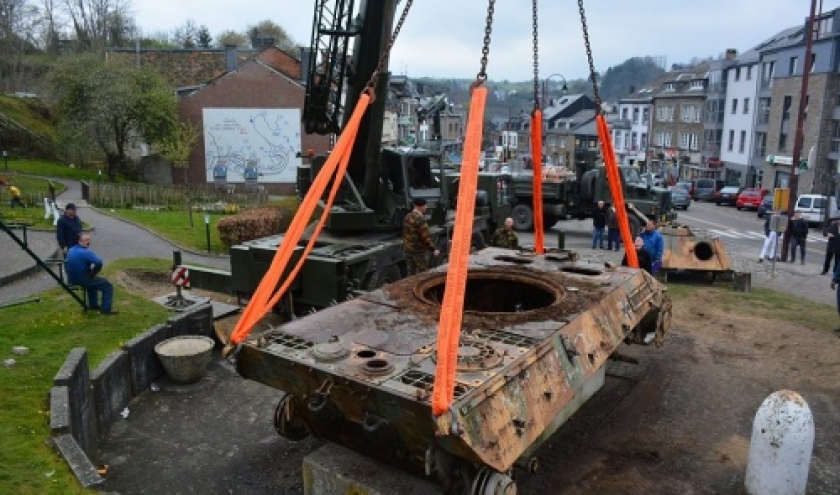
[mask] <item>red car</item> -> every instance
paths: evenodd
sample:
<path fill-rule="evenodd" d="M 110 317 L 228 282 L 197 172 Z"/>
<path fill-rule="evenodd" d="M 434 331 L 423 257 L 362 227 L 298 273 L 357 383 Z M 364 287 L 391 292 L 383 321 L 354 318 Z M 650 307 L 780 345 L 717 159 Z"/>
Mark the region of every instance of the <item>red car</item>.
<path fill-rule="evenodd" d="M 738 210 L 745 209 L 752 209 L 757 210 L 761 203 L 763 198 L 768 192 L 768 190 L 763 188 L 747 188 L 739 194 L 736 200 L 736 207 Z"/>

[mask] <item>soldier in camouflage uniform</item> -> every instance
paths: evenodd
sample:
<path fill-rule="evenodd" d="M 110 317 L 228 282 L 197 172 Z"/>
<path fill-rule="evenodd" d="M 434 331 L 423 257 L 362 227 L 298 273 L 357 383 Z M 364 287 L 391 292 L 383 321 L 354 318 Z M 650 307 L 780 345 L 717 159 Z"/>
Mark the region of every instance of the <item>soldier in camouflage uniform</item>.
<path fill-rule="evenodd" d="M 504 226 L 498 228 L 494 233 L 491 240 L 491 245 L 504 248 L 513 249 L 518 249 L 519 247 L 518 238 L 513 229 L 514 222 L 512 218 L 506 218 Z"/>
<path fill-rule="evenodd" d="M 432 252 L 436 258 L 440 253 L 435 247 L 431 240 L 428 226 L 425 219 L 426 204 L 426 200 L 421 198 L 416 198 L 413 202 L 415 207 L 405 218 L 403 222 L 403 233 L 405 257 L 408 268 L 408 274 L 413 275 L 428 270 L 429 266 L 428 252 Z"/>

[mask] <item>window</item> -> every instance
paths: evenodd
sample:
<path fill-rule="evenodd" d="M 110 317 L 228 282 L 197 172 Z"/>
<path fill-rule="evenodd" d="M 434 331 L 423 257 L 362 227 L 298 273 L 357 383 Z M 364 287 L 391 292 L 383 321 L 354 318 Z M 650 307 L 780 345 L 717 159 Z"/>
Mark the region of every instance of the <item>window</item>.
<path fill-rule="evenodd" d="M 834 120 L 832 123 L 832 132 L 830 150 L 831 152 L 836 153 L 840 152 L 840 121 Z"/>
<path fill-rule="evenodd" d="M 640 115 L 639 109 L 638 107 L 634 107 L 633 110 L 633 122 L 635 123 L 639 123 L 639 113 Z"/>
<path fill-rule="evenodd" d="M 787 132 L 783 130 L 781 131 L 780 131 L 778 147 L 779 151 L 787 151 L 787 146 L 786 148 L 787 140 Z"/>
<path fill-rule="evenodd" d="M 645 133 L 641 133 L 640 149 L 643 150 L 647 149 L 647 134 Z"/>
<path fill-rule="evenodd" d="M 741 70 L 740 66 L 735 69 L 734 76 L 734 81 L 737 82 L 740 80 Z"/>
<path fill-rule="evenodd" d="M 767 134 L 765 133 L 757 132 L 755 135 L 754 151 L 753 156 L 758 157 L 764 157 L 766 153 L 766 140 Z"/>
<path fill-rule="evenodd" d="M 643 110 L 642 115 L 642 124 L 647 125 L 649 122 L 649 112 L 650 114 L 649 108 L 645 107 Z"/>
<path fill-rule="evenodd" d="M 751 80 L 752 78 L 752 73 L 753 65 L 752 67 L 751 65 L 746 67 L 746 80 Z"/>
<path fill-rule="evenodd" d="M 637 134 L 636 132 L 632 132 L 631 136 L 631 140 L 629 144 L 630 149 L 634 151 L 637 149 Z"/>
<path fill-rule="evenodd" d="M 699 149 L 698 135 L 695 133 L 691 133 L 689 136 L 689 149 L 695 151 Z"/>
<path fill-rule="evenodd" d="M 727 147 L 728 151 L 733 151 L 733 149 L 735 138 L 735 131 L 730 129 L 729 134 L 729 138 L 728 145 Z"/>
<path fill-rule="evenodd" d="M 785 96 L 783 102 L 783 107 L 782 122 L 790 120 L 790 111 L 792 103 L 792 96 Z"/>
<path fill-rule="evenodd" d="M 657 146 L 670 147 L 671 143 L 671 133 L 663 131 L 657 131 L 655 138 L 655 143 Z"/>
<path fill-rule="evenodd" d="M 622 117 L 621 115 L 622 120 L 627 120 L 628 118 L 628 110 L 627 108 L 623 108 L 622 111 Z"/>
<path fill-rule="evenodd" d="M 743 107 L 743 114 L 748 114 L 749 112 L 750 98 L 744 98 Z"/>
<path fill-rule="evenodd" d="M 743 154 L 745 150 L 746 140 L 746 131 L 742 130 L 740 133 L 739 149 L 739 153 Z"/>
<path fill-rule="evenodd" d="M 616 149 L 622 149 L 622 136 L 625 134 L 622 132 L 616 131 L 614 140 L 615 140 L 615 145 Z"/>
<path fill-rule="evenodd" d="M 662 105 L 664 106 L 657 107 L 657 121 L 673 121 L 674 111 L 674 106 L 666 106 Z"/>
<path fill-rule="evenodd" d="M 698 137 L 696 133 L 680 133 L 680 149 L 689 150 L 698 150 Z"/>
<path fill-rule="evenodd" d="M 689 133 L 682 132 L 681 134 L 680 132 L 680 149 L 688 149 L 689 145 Z"/>
<path fill-rule="evenodd" d="M 690 90 L 700 90 L 704 89 L 704 85 L 703 81 L 692 81 L 690 85 Z"/>
<path fill-rule="evenodd" d="M 672 82 L 665 84 L 665 91 L 675 91 L 676 89 L 676 83 Z"/>
<path fill-rule="evenodd" d="M 813 73 L 815 68 L 816 57 L 816 53 L 812 53 L 810 67 L 810 72 Z"/>
<path fill-rule="evenodd" d="M 731 112 L 732 114 L 736 114 L 737 112 L 737 102 L 738 100 L 733 98 L 732 101 Z"/>
<path fill-rule="evenodd" d="M 795 75 L 797 69 L 798 57 L 791 57 L 789 61 L 789 75 Z"/>

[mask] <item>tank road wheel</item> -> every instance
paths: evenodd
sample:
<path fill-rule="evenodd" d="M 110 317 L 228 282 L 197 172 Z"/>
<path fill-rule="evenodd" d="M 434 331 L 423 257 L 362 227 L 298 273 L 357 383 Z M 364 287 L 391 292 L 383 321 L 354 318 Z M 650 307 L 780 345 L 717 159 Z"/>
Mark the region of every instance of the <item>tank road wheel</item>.
<path fill-rule="evenodd" d="M 517 489 L 515 481 L 508 475 L 494 471 L 486 467 L 482 467 L 475 478 L 469 495 L 517 495 Z"/>
<path fill-rule="evenodd" d="M 372 273 L 368 279 L 368 281 L 365 285 L 365 290 L 375 290 L 387 284 L 394 283 L 402 278 L 399 270 L 396 265 L 391 265 L 379 270 L 377 270 Z"/>
<path fill-rule="evenodd" d="M 275 429 L 279 435 L 292 441 L 299 441 L 304 439 L 309 435 L 309 431 L 304 421 L 297 415 L 295 411 L 298 404 L 293 395 L 287 394 L 280 401 L 275 411 L 274 420 Z"/>
<path fill-rule="evenodd" d="M 512 215 L 514 223 L 514 229 L 517 231 L 531 231 L 533 228 L 533 212 L 531 206 L 523 203 L 519 203 L 513 208 Z"/>

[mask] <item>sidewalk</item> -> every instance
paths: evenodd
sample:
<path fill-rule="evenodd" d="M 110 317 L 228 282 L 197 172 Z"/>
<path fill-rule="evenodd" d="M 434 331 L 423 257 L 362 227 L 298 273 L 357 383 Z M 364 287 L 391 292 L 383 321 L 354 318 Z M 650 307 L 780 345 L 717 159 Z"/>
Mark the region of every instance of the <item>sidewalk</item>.
<path fill-rule="evenodd" d="M 78 181 L 53 179 L 66 185 L 67 189 L 59 195 L 56 201 L 62 207 L 71 201 L 76 204 L 79 217 L 89 225 L 93 227 L 91 247 L 107 264 L 119 259 L 145 257 L 172 259 L 173 252 L 180 249 L 159 236 L 132 224 L 104 214 L 89 206 L 81 197 L 81 187 Z M 55 281 L 40 269 L 34 270 L 35 262 L 6 235 L 2 234 L 0 238 L 0 253 L 3 253 L 3 261 L 0 265 L 0 303 L 9 302 L 47 290 L 56 286 Z M 57 247 L 54 232 L 29 232 L 30 244 L 38 247 L 36 253 L 43 258 L 51 257 Z M 206 256 L 183 252 L 183 262 L 191 264 L 196 264 L 229 270 L 229 261 L 228 257 Z"/>

